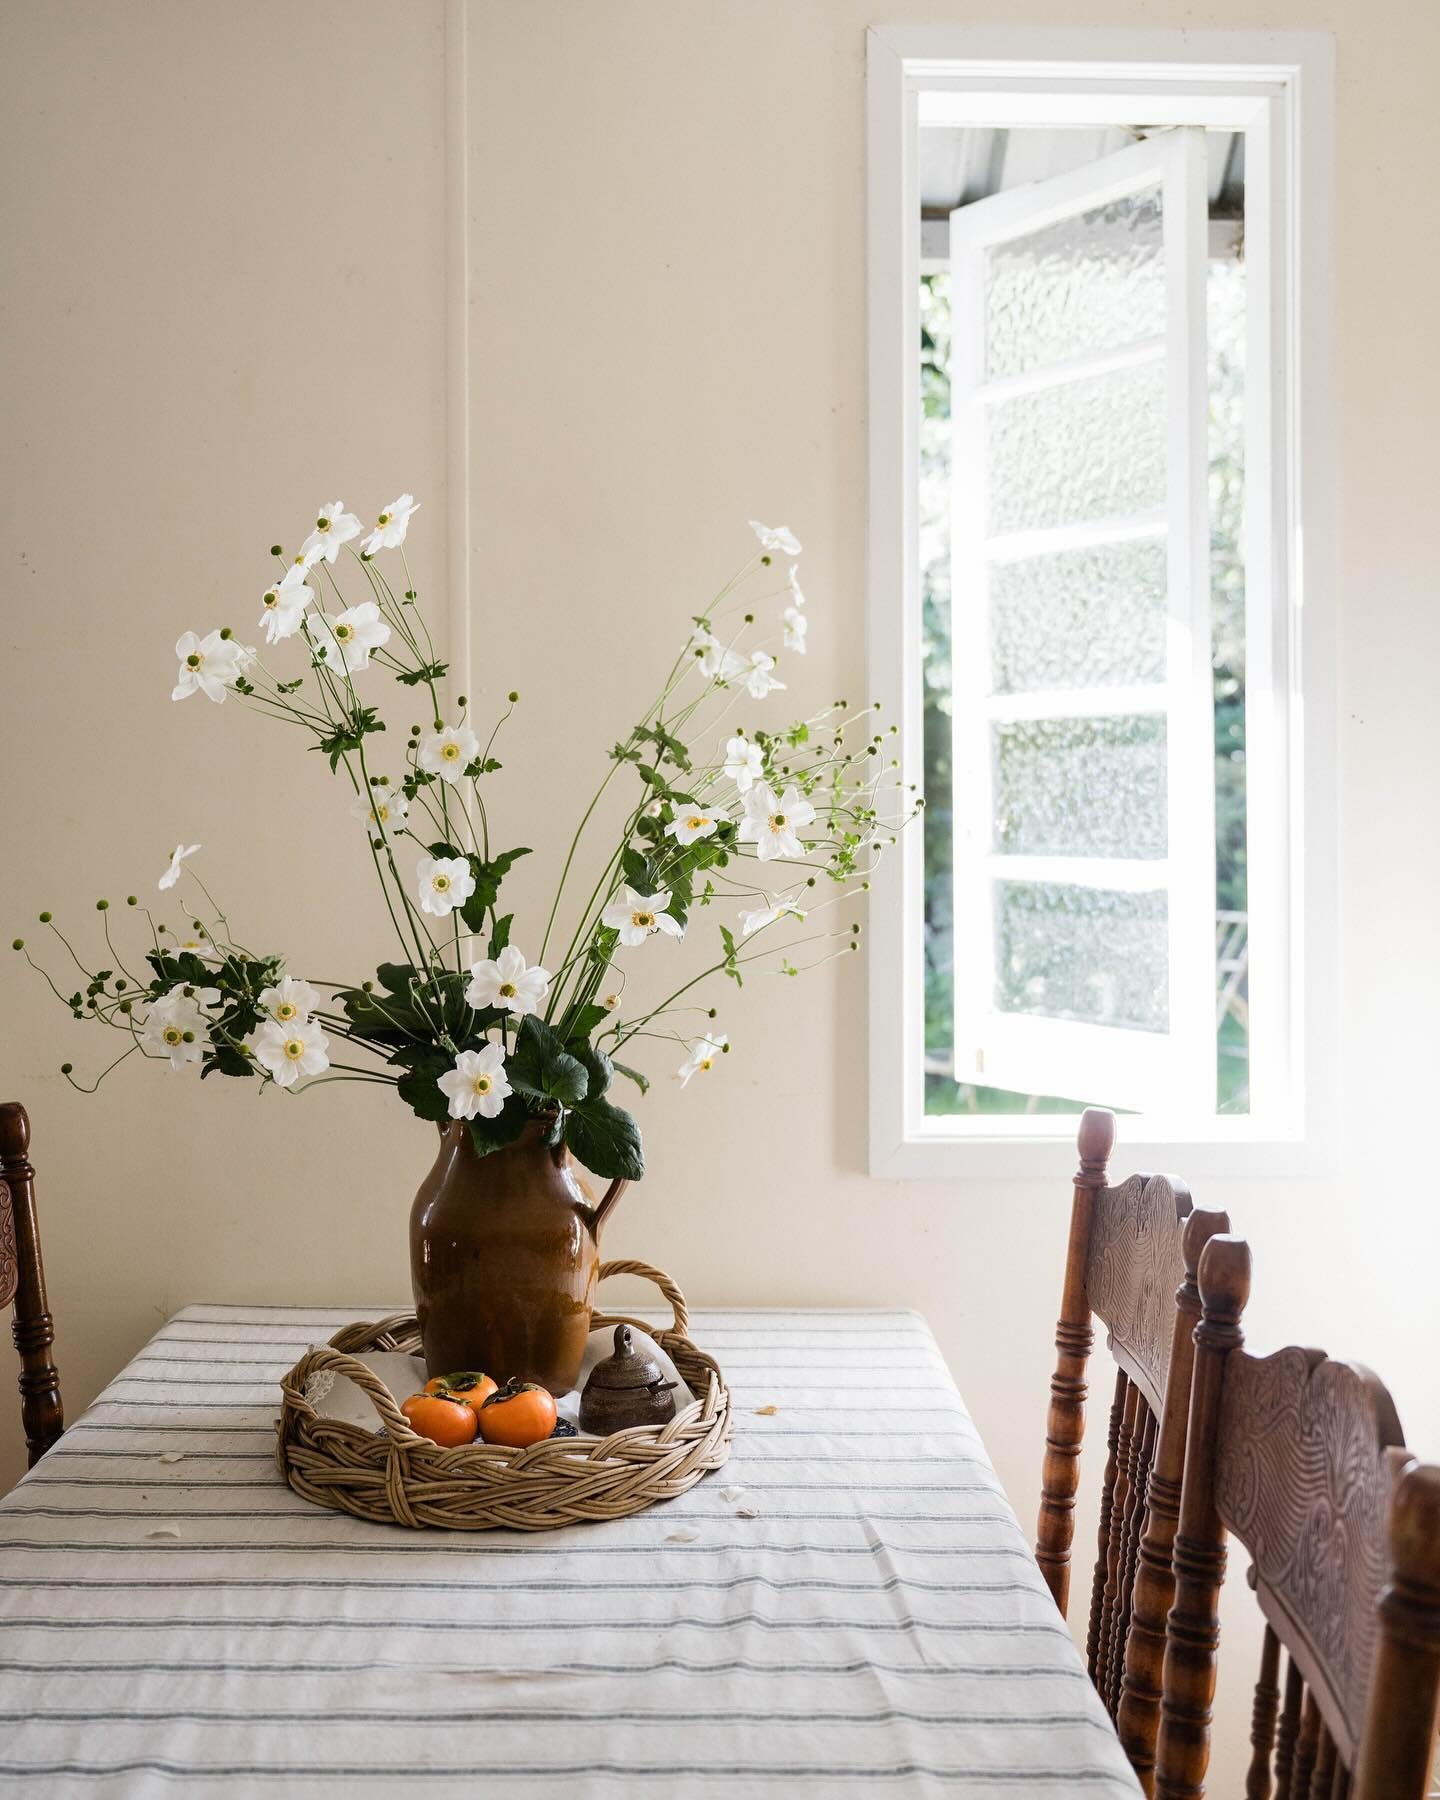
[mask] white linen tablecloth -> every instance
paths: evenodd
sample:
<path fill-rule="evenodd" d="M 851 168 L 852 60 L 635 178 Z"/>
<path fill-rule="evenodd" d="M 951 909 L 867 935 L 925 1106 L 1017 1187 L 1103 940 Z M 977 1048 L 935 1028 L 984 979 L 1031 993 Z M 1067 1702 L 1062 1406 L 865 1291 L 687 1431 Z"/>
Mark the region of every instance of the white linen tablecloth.
<path fill-rule="evenodd" d="M 0 1785 L 38 1796 L 166 1793 L 592 1795 L 948 1794 L 1133 1796 L 1139 1791 L 926 1324 L 910 1312 L 699 1310 L 690 1331 L 723 1367 L 739 1411 L 732 1464 L 681 1499 L 631 1519 L 542 1534 L 409 1532 L 314 1508 L 287 1489 L 272 1462 L 278 1378 L 304 1348 L 351 1320 L 396 1310 L 198 1305 L 173 1317 L 0 1507 Z"/>

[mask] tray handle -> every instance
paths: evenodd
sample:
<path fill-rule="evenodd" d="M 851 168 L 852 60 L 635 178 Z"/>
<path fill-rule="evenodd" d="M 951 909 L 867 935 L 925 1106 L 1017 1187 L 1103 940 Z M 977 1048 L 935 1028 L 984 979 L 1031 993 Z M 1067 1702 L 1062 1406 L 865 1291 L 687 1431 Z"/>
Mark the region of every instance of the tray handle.
<path fill-rule="evenodd" d="M 596 1280 L 603 1281 L 613 1276 L 632 1274 L 645 1278 L 656 1286 L 672 1308 L 673 1320 L 671 1330 L 681 1335 L 688 1335 L 688 1313 L 683 1293 L 671 1277 L 643 1261 L 624 1259 L 601 1263 Z M 599 1314 L 591 1324 L 631 1323 L 643 1331 L 649 1329 L 645 1322 L 628 1316 Z"/>

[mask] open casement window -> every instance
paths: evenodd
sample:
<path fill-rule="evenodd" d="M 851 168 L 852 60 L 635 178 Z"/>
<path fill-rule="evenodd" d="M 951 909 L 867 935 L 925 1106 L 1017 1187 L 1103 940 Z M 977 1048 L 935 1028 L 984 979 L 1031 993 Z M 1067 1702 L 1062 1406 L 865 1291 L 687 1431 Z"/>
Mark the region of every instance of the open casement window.
<path fill-rule="evenodd" d="M 952 213 L 953 644 L 956 1081 L 1174 1116 L 1215 1112 L 1215 851 L 1207 448 L 1205 131 L 1176 127 L 1071 173 L 966 205 Z"/>

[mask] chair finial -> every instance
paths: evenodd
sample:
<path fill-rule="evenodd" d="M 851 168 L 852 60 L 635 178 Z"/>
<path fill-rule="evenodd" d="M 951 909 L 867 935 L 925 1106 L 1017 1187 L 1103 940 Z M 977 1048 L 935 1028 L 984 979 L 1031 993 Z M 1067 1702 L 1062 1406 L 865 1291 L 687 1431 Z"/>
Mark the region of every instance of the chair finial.
<path fill-rule="evenodd" d="M 1185 1222 L 1182 1241 L 1183 1258 L 1187 1282 L 1196 1282 L 1202 1256 L 1209 1242 L 1218 1235 L 1230 1233 L 1229 1214 L 1222 1209 L 1194 1208 Z"/>
<path fill-rule="evenodd" d="M 1115 1140 L 1116 1121 L 1114 1112 L 1103 1108 L 1086 1108 L 1081 1116 L 1077 1137 L 1080 1166 L 1077 1180 L 1086 1185 L 1102 1185 Z"/>
<path fill-rule="evenodd" d="M 0 1103 L 0 1160 L 7 1163 L 25 1160 L 30 1142 L 30 1123 L 24 1106 L 18 1102 Z"/>
<path fill-rule="evenodd" d="M 1228 1326 L 1236 1326 L 1249 1298 L 1251 1282 L 1251 1253 L 1247 1240 L 1227 1234 L 1219 1234 L 1210 1238 L 1201 1255 L 1198 1267 L 1198 1281 L 1206 1322 Z"/>

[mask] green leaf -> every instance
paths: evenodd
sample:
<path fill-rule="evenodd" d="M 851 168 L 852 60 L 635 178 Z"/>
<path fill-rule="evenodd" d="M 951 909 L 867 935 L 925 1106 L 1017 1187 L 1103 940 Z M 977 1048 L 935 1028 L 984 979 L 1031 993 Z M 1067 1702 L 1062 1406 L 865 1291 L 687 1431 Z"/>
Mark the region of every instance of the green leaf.
<path fill-rule="evenodd" d="M 441 662 L 427 663 L 412 671 L 398 671 L 394 677 L 398 683 L 413 687 L 440 680 L 448 673 L 448 664 Z"/>
<path fill-rule="evenodd" d="M 567 1047 L 574 1049 L 578 1043 L 587 1043 L 593 1033 L 609 1016 L 609 1009 L 596 1003 L 579 1008 L 563 1031 Z"/>
<path fill-rule="evenodd" d="M 488 946 L 488 958 L 494 961 L 499 955 L 501 950 L 508 945 L 513 915 L 508 914 L 495 920 Z"/>
<path fill-rule="evenodd" d="M 612 1065 L 616 1072 L 626 1077 L 638 1086 L 642 1094 L 648 1093 L 650 1085 L 649 1079 L 642 1073 L 632 1067 L 615 1061 Z"/>
<path fill-rule="evenodd" d="M 437 1084 L 439 1075 L 449 1066 L 433 1056 L 412 1069 L 398 1080 L 397 1093 L 420 1119 L 432 1122 L 442 1122 L 448 1118 L 448 1105 L 446 1096 Z"/>
<path fill-rule="evenodd" d="M 242 1054 L 234 1045 L 220 1041 L 203 1060 L 201 1075 L 202 1080 L 214 1072 L 236 1078 L 253 1078 L 257 1072 L 253 1059 Z"/>
<path fill-rule="evenodd" d="M 564 1127 L 565 1141 L 581 1163 L 597 1177 L 638 1181 L 643 1177 L 645 1165 L 640 1131 L 632 1116 L 603 1098 L 569 1112 Z"/>
<path fill-rule="evenodd" d="M 381 985 L 389 994 L 408 998 L 412 980 L 418 973 L 413 964 L 383 963 L 377 969 L 377 978 Z"/>
<path fill-rule="evenodd" d="M 737 985 L 743 987 L 743 978 L 740 973 L 737 958 L 737 948 L 732 932 L 723 925 L 719 927 L 725 952 L 725 974 L 735 981 Z"/>
<path fill-rule="evenodd" d="M 528 847 L 520 847 L 503 853 L 487 862 L 473 854 L 467 859 L 476 884 L 474 892 L 461 909 L 462 919 L 470 931 L 477 933 L 483 929 L 486 914 L 494 909 L 498 900 L 502 879 L 519 858 L 532 852 Z M 436 850 L 432 849 L 431 854 L 441 854 Z"/>
<path fill-rule="evenodd" d="M 542 1019 L 528 1014 L 521 1022 L 514 1049 L 506 1062 L 506 1073 L 515 1089 L 536 1098 L 550 1098 L 567 1108 L 586 1098 L 590 1080 L 586 1066 L 566 1049 L 557 1035 Z"/>
<path fill-rule="evenodd" d="M 332 772 L 336 769 L 339 759 L 348 752 L 358 751 L 365 736 L 386 730 L 385 723 L 379 719 L 377 709 L 357 706 L 349 716 L 331 733 L 309 748 L 328 755 Z"/>
<path fill-rule="evenodd" d="M 588 1078 L 588 1085 L 578 1104 L 587 1105 L 600 1099 L 611 1085 L 614 1070 L 611 1060 L 604 1052 L 589 1044 L 572 1044 L 573 1054 L 586 1070 Z"/>
<path fill-rule="evenodd" d="M 500 1113 L 492 1118 L 476 1117 L 469 1121 L 471 1140 L 477 1154 L 483 1157 L 494 1150 L 505 1147 L 517 1139 L 532 1115 L 524 1101 L 518 1094 L 512 1093 L 506 1100 Z"/>
<path fill-rule="evenodd" d="M 637 893 L 647 895 L 652 892 L 653 870 L 650 861 L 632 848 L 628 848 L 622 853 L 621 866 L 625 882 Z"/>

